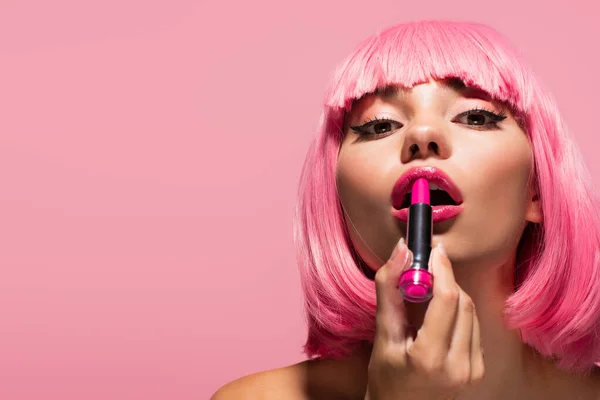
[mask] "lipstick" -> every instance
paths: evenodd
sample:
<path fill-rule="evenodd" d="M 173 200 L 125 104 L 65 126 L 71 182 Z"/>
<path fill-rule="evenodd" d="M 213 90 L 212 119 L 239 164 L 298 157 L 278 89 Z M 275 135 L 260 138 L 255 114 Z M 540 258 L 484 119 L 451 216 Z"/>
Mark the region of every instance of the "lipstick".
<path fill-rule="evenodd" d="M 433 276 L 428 270 L 428 266 L 431 250 L 433 225 L 432 218 L 432 208 L 430 204 L 430 194 L 428 181 L 424 178 L 420 178 L 413 183 L 411 195 L 411 204 L 408 211 L 407 238 L 407 245 L 413 254 L 413 262 L 410 268 L 403 272 L 400 277 L 399 288 L 403 296 L 407 301 L 415 303 L 425 302 L 432 297 L 433 289 Z"/>

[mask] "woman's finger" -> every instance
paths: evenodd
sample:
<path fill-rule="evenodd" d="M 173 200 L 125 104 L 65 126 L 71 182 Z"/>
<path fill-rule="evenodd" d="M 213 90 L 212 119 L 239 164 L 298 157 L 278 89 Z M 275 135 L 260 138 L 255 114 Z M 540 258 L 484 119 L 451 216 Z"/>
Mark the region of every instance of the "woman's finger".
<path fill-rule="evenodd" d="M 481 339 L 480 326 L 477 315 L 476 310 L 474 308 L 473 317 L 472 337 L 471 344 L 471 380 L 477 380 L 481 379 L 484 375 L 485 368 L 484 363 L 484 358 L 483 349 L 481 343 Z"/>
<path fill-rule="evenodd" d="M 433 297 L 428 306 L 422 326 L 417 337 L 416 343 L 420 338 L 427 343 L 429 350 L 441 354 L 447 354 L 453 334 L 453 330 L 458 310 L 458 305 L 460 296 L 459 289 L 454 277 L 451 264 L 440 244 L 439 245 L 431 252 L 430 266 L 430 270 L 433 274 Z"/>
<path fill-rule="evenodd" d="M 472 341 L 474 332 L 474 306 L 470 297 L 461 289 L 459 289 L 460 293 L 457 316 L 448 356 L 449 361 L 459 364 L 460 363 L 464 363 L 471 364 Z"/>
<path fill-rule="evenodd" d="M 375 277 L 377 304 L 376 321 L 376 329 L 378 337 L 386 340 L 391 340 L 399 342 L 404 339 L 404 314 L 403 310 L 404 306 L 403 299 L 398 287 L 399 278 L 410 258 L 411 255 L 402 237 L 398 243 L 390 259 L 377 272 Z"/>

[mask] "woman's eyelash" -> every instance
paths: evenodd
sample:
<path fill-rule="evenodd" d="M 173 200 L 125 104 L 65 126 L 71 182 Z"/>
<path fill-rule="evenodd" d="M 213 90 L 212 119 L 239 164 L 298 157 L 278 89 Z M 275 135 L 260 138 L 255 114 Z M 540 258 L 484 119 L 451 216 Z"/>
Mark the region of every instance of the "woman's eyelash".
<path fill-rule="evenodd" d="M 497 124 L 507 118 L 507 114 L 504 110 L 499 113 L 497 113 L 484 107 L 478 107 L 466 111 L 454 117 L 452 121 L 455 122 L 459 119 L 473 115 L 482 115 L 492 120 L 484 124 L 466 124 L 476 129 L 479 129 L 491 126 L 497 128 Z M 388 123 L 394 125 L 403 126 L 403 124 L 392 119 L 386 118 L 379 118 L 375 117 L 360 125 L 350 126 L 351 129 L 362 136 L 381 136 L 396 129 L 392 129 L 382 133 L 370 132 L 368 129 L 378 124 Z"/>
<path fill-rule="evenodd" d="M 466 111 L 460 114 L 453 119 L 455 120 L 461 117 L 466 116 L 472 115 L 481 114 L 485 115 L 489 117 L 496 123 L 501 121 L 507 118 L 506 110 L 503 110 L 499 113 L 495 113 L 495 112 L 484 107 L 477 107 Z"/>
<path fill-rule="evenodd" d="M 392 119 L 385 118 L 379 119 L 381 118 L 374 117 L 362 125 L 350 126 L 352 130 L 361 135 L 368 136 L 381 135 L 381 133 L 369 132 L 368 129 L 378 124 L 383 123 L 387 123 L 399 125 L 400 127 L 404 125 L 399 122 Z"/>

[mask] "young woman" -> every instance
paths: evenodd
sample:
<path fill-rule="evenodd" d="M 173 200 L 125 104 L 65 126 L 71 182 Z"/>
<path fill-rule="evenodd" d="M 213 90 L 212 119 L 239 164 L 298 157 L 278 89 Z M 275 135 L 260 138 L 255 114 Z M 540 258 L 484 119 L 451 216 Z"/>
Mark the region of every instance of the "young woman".
<path fill-rule="evenodd" d="M 420 21 L 391 27 L 364 41 L 339 67 L 328 92 L 318 132 L 308 153 L 301 178 L 295 228 L 295 236 L 308 318 L 307 362 L 241 378 L 221 388 L 212 399 L 600 399 L 600 376 L 595 363 L 600 360 L 600 206 L 589 176 L 551 98 L 509 43 L 493 29 L 478 24 L 438 21 Z M 414 256 L 405 243 L 409 184 L 422 176 L 429 181 L 433 214 L 433 247 L 429 264 L 434 280 L 432 300 L 424 303 L 406 303 L 398 288 L 399 278 Z"/>

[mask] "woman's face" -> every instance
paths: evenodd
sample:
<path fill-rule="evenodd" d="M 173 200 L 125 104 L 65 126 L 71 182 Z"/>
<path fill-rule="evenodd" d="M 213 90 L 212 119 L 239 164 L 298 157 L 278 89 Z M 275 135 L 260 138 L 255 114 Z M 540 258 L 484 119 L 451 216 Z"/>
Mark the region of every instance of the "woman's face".
<path fill-rule="evenodd" d="M 406 222 L 393 216 L 392 189 L 401 175 L 413 167 L 435 167 L 450 177 L 462 195 L 462 211 L 453 218 L 434 224 L 434 245 L 441 241 L 454 265 L 503 263 L 513 255 L 527 221 L 541 222 L 541 212 L 537 198 L 529 184 L 529 176 L 533 166 L 532 151 L 526 135 L 506 108 L 490 99 L 486 93 L 473 88 L 468 88 L 454 81 L 430 81 L 407 90 L 399 89 L 366 96 L 357 101 L 346 117 L 337 167 L 337 184 L 352 242 L 358 253 L 371 269 L 376 270 L 387 260 L 395 244 L 406 231 Z M 362 135 L 350 127 L 364 126 Z M 382 120 L 374 124 L 364 125 L 375 118 Z M 462 114 L 473 109 L 472 115 Z"/>

